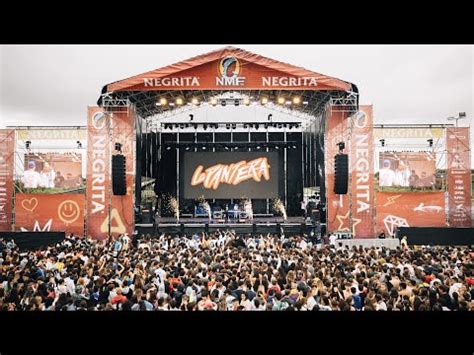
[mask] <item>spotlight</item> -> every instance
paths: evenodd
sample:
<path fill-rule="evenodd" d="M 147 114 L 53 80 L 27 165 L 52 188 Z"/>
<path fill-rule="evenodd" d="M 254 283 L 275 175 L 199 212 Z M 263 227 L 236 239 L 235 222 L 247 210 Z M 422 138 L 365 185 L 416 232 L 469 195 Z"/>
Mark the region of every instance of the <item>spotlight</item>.
<path fill-rule="evenodd" d="M 235 145 L 234 150 L 238 150 L 239 148 L 240 147 L 236 146 Z"/>
<path fill-rule="evenodd" d="M 300 104 L 301 100 L 301 98 L 297 96 L 293 97 L 293 104 L 297 105 Z"/>
<path fill-rule="evenodd" d="M 291 101 L 288 100 L 284 103 L 287 105 L 291 105 Z"/>
<path fill-rule="evenodd" d="M 202 150 L 206 150 L 208 148 L 206 146 L 202 146 Z"/>
<path fill-rule="evenodd" d="M 267 104 L 268 102 L 268 98 L 266 97 L 262 97 L 261 102 L 263 105 Z"/>
<path fill-rule="evenodd" d="M 190 121 L 193 121 L 194 115 L 193 114 L 189 114 L 189 117 Z"/>
<path fill-rule="evenodd" d="M 345 143 L 344 142 L 340 142 L 336 144 L 339 148 L 340 153 L 341 152 L 343 151 L 345 147 Z"/>
<path fill-rule="evenodd" d="M 222 107 L 226 106 L 226 102 L 227 104 L 226 100 L 221 100 L 221 106 L 224 106 Z"/>
<path fill-rule="evenodd" d="M 123 151 L 122 150 L 122 144 L 118 142 L 116 142 L 115 145 L 115 150 L 119 152 Z"/>
<path fill-rule="evenodd" d="M 179 96 L 176 100 L 176 105 L 182 105 L 183 103 L 183 99 L 180 97 Z"/>
<path fill-rule="evenodd" d="M 292 146 L 293 149 L 297 149 L 297 147 L 295 144 L 293 145 Z"/>
<path fill-rule="evenodd" d="M 268 121 L 271 121 L 272 117 L 272 114 L 269 114 L 268 117 Z"/>
<path fill-rule="evenodd" d="M 217 99 L 215 98 L 211 98 L 210 103 L 212 106 L 216 106 L 217 104 Z"/>
<path fill-rule="evenodd" d="M 207 130 L 207 126 L 208 128 L 207 124 L 204 124 L 203 127 L 204 130 Z"/>
<path fill-rule="evenodd" d="M 31 141 L 26 141 L 25 144 L 26 149 L 30 149 Z"/>
<path fill-rule="evenodd" d="M 250 106 L 250 98 L 246 97 L 243 99 L 243 103 L 248 106 L 249 104 Z"/>
<path fill-rule="evenodd" d="M 226 129 L 230 129 L 231 128 L 230 124 L 226 124 Z"/>
<path fill-rule="evenodd" d="M 279 150 L 280 147 L 277 145 L 276 144 L 274 148 L 277 150 Z"/>
<path fill-rule="evenodd" d="M 259 145 L 255 148 L 258 150 L 262 149 L 261 148 L 261 146 Z"/>
<path fill-rule="evenodd" d="M 171 150 L 171 146 L 168 146 L 167 145 L 166 150 L 170 151 L 168 150 Z"/>
<path fill-rule="evenodd" d="M 429 147 L 432 147 L 433 145 L 433 139 L 428 139 L 427 142 L 429 143 Z"/>
<path fill-rule="evenodd" d="M 229 150 L 229 147 L 227 146 L 224 147 L 225 150 Z"/>
<path fill-rule="evenodd" d="M 310 103 L 307 101 L 303 101 L 303 105 L 307 105 Z"/>
<path fill-rule="evenodd" d="M 167 103 L 167 99 L 163 97 L 161 98 L 160 98 L 159 102 L 161 106 L 165 106 Z"/>
<path fill-rule="evenodd" d="M 191 103 L 194 105 L 198 105 L 199 104 L 199 100 L 198 99 L 194 97 L 193 99 L 192 97 Z"/>
<path fill-rule="evenodd" d="M 283 97 L 278 97 L 277 102 L 278 104 L 283 105 L 285 102 L 285 98 Z"/>
<path fill-rule="evenodd" d="M 245 129 L 249 128 L 248 127 L 248 124 L 244 124 L 243 127 Z"/>
<path fill-rule="evenodd" d="M 77 148 L 80 149 L 82 148 L 82 143 L 79 141 L 75 142 L 77 143 Z"/>
<path fill-rule="evenodd" d="M 175 105 L 175 103 L 171 102 L 169 104 L 170 107 L 174 107 Z"/>
<path fill-rule="evenodd" d="M 191 150 L 190 149 L 190 146 L 186 146 L 185 149 L 187 151 Z"/>
<path fill-rule="evenodd" d="M 255 124 L 255 129 L 258 130 L 259 128 L 259 124 Z"/>
<path fill-rule="evenodd" d="M 236 129 L 237 127 L 237 126 L 234 122 L 232 125 L 232 129 Z"/>
<path fill-rule="evenodd" d="M 385 145 L 385 139 L 380 139 L 379 142 L 380 142 L 382 147 L 386 146 Z"/>
<path fill-rule="evenodd" d="M 238 99 L 235 99 L 234 101 L 234 105 L 237 106 L 239 106 L 240 102 Z"/>

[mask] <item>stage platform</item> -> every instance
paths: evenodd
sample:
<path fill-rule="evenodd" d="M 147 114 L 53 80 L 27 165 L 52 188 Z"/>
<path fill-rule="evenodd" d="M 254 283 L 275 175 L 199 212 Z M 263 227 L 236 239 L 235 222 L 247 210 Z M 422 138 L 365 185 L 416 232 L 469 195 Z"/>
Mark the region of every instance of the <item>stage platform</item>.
<path fill-rule="evenodd" d="M 182 233 L 191 234 L 204 231 L 209 232 L 213 232 L 219 230 L 233 230 L 237 233 L 242 234 L 252 234 L 280 233 L 281 229 L 288 235 L 307 233 L 312 224 L 305 222 L 304 217 L 290 217 L 286 220 L 278 216 L 273 218 L 267 218 L 255 219 L 251 222 L 247 221 L 240 222 L 232 221 L 224 222 L 220 220 L 210 220 L 203 218 L 189 218 L 176 220 L 176 218 L 160 218 L 156 227 L 156 233 Z M 136 224 L 136 229 L 139 235 L 144 234 L 153 234 L 153 223 L 147 224 Z M 322 225 L 323 229 L 326 226 Z"/>

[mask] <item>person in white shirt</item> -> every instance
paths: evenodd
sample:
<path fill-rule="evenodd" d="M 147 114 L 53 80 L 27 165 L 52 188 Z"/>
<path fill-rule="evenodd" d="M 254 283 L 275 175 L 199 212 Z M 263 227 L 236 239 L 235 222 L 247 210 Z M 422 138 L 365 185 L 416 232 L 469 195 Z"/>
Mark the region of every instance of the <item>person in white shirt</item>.
<path fill-rule="evenodd" d="M 404 187 L 408 187 L 409 185 L 409 178 L 411 174 L 409 167 L 402 161 L 400 161 L 397 169 L 395 173 L 395 180 L 393 185 L 398 186 Z"/>
<path fill-rule="evenodd" d="M 36 163 L 33 161 L 29 161 L 28 164 L 28 168 L 29 169 L 24 172 L 23 181 L 25 189 L 26 188 L 36 188 L 39 186 L 41 179 L 40 175 L 36 170 Z"/>
<path fill-rule="evenodd" d="M 331 234 L 329 237 L 329 243 L 330 245 L 334 245 L 335 247 L 336 243 L 337 237 L 335 234 Z"/>
<path fill-rule="evenodd" d="M 390 161 L 388 160 L 384 160 L 383 162 L 383 166 L 384 167 L 379 170 L 379 186 L 386 187 L 388 187 L 393 186 L 396 178 L 395 173 L 390 167 Z"/>

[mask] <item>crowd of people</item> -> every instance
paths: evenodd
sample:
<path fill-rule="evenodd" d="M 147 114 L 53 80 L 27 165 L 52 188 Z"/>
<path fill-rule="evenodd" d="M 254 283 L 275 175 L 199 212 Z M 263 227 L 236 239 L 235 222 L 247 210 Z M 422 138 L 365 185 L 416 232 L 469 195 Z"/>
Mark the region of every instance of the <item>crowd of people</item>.
<path fill-rule="evenodd" d="M 72 311 L 76 310 L 101 311 L 111 310 L 132 311 L 335 311 L 474 311 L 473 249 L 466 247 L 430 247 L 389 249 L 384 247 L 341 247 L 333 238 L 327 245 L 303 236 L 265 235 L 240 235 L 228 230 L 208 234 L 143 236 L 133 239 L 125 235 L 113 240 L 99 241 L 70 236 L 55 245 L 32 251 L 20 251 L 13 241 L 0 241 L 0 309 L 6 311 Z"/>

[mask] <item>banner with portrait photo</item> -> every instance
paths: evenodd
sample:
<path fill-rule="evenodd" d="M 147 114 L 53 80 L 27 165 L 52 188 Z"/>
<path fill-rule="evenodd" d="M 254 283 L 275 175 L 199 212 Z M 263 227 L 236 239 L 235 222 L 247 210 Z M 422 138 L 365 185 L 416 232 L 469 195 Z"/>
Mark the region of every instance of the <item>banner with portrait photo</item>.
<path fill-rule="evenodd" d="M 85 199 L 83 194 L 24 194 L 20 193 L 15 195 L 15 230 L 20 231 L 34 231 L 41 232 L 62 231 L 80 236 L 84 236 L 84 205 Z"/>
<path fill-rule="evenodd" d="M 85 183 L 82 174 L 82 157 L 81 153 L 72 152 L 66 153 L 51 152 L 45 153 L 30 153 L 24 154 L 24 169 L 20 184 L 21 190 L 30 193 L 59 193 L 76 191 L 85 188 Z"/>
<path fill-rule="evenodd" d="M 379 170 L 377 174 L 378 188 L 380 191 L 391 192 L 428 191 L 439 191 L 443 188 L 441 180 L 437 178 L 436 169 L 436 154 L 433 152 L 410 152 L 387 151 L 379 153 Z"/>
<path fill-rule="evenodd" d="M 13 189 L 14 161 L 15 139 L 15 130 L 11 129 L 0 129 L 0 231 L 12 231 L 12 205 Z"/>

